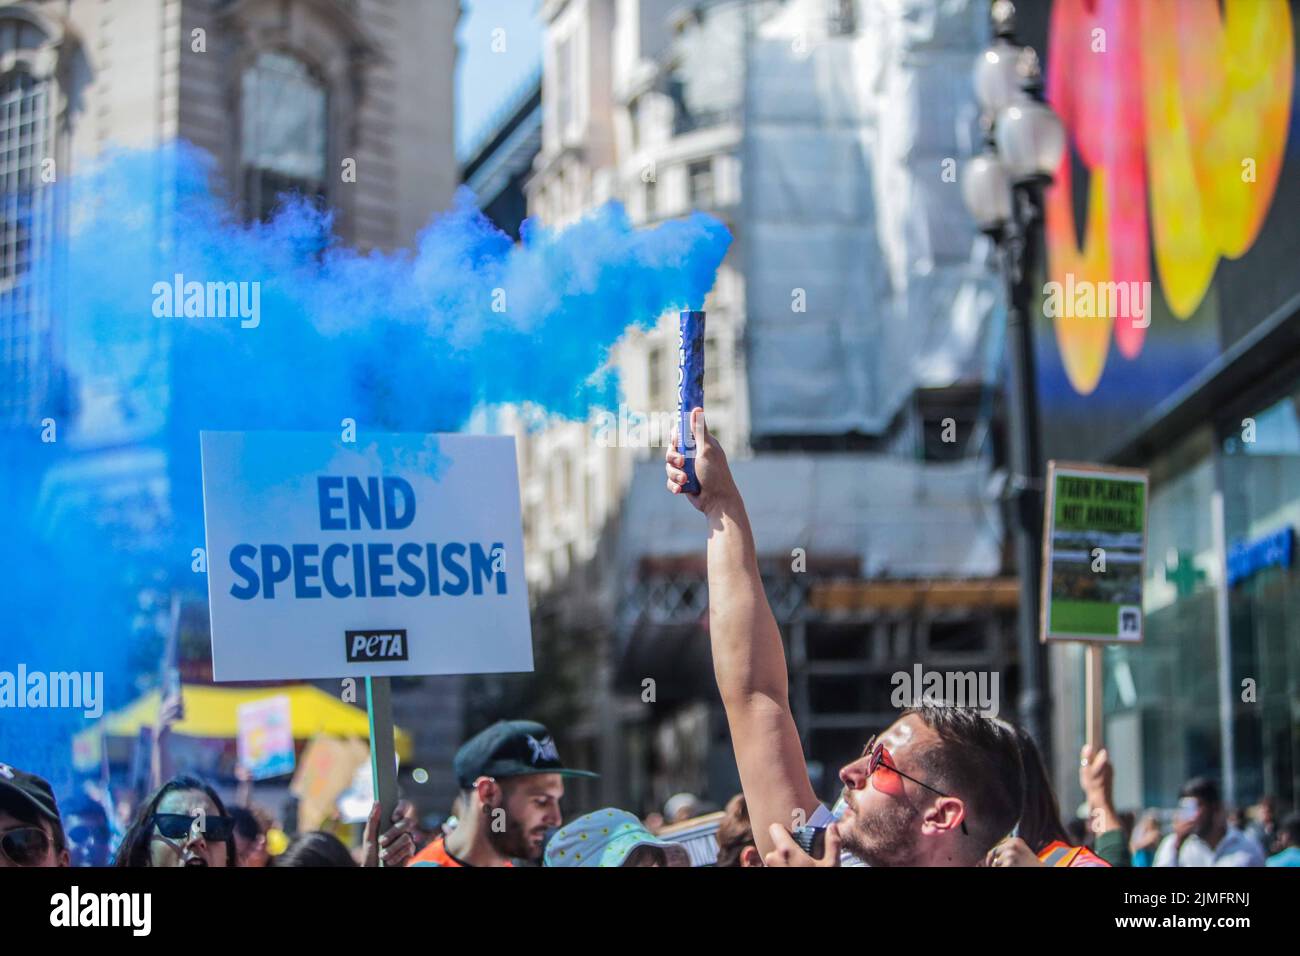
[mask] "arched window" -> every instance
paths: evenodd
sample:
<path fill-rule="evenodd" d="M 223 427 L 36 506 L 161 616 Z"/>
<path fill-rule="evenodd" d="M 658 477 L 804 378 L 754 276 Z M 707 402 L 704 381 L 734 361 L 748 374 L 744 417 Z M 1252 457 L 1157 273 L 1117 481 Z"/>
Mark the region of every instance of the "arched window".
<path fill-rule="evenodd" d="M 282 193 L 295 193 L 324 200 L 327 163 L 327 121 L 328 99 L 326 89 L 304 62 L 287 53 L 264 50 L 244 73 L 242 80 L 242 157 L 245 202 L 249 216 L 266 219 Z"/>

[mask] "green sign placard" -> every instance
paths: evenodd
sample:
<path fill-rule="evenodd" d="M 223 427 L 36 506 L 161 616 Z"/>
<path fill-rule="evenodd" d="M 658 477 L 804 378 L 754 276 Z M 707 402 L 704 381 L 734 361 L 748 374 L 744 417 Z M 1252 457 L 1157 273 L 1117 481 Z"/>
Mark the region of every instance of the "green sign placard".
<path fill-rule="evenodd" d="M 1044 535 L 1044 561 L 1041 639 L 1136 643 L 1143 639 L 1142 596 L 1149 478 L 1145 471 L 1051 461 L 1049 465 Z"/>

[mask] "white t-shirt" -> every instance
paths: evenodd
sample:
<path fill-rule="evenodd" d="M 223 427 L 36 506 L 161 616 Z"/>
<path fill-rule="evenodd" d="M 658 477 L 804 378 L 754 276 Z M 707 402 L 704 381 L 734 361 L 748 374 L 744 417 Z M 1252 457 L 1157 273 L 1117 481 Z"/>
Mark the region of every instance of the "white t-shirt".
<path fill-rule="evenodd" d="M 1220 843 L 1214 849 L 1194 834 L 1187 838 L 1180 849 L 1175 850 L 1176 836 L 1171 833 L 1163 839 L 1157 849 L 1152 865 L 1156 867 L 1242 867 L 1265 866 L 1265 860 L 1257 843 L 1239 829 L 1229 827 Z"/>
<path fill-rule="evenodd" d="M 817 808 L 807 822 L 807 826 L 818 828 L 826 828 L 835 822 L 836 818 L 825 805 L 819 804 Z M 866 867 L 870 865 L 846 850 L 840 850 L 840 867 Z"/>

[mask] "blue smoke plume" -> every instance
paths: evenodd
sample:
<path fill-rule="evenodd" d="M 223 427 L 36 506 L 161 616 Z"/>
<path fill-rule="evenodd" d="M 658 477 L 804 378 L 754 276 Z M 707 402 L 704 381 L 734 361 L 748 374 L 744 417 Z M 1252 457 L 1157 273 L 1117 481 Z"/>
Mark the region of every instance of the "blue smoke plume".
<path fill-rule="evenodd" d="M 620 207 L 611 204 L 562 232 L 527 223 L 519 246 L 480 215 L 466 191 L 421 233 L 413 250 L 362 253 L 337 241 L 331 214 L 301 200 L 287 200 L 268 223 L 243 223 L 224 198 L 209 157 L 184 143 L 120 154 L 56 187 L 55 205 L 66 219 L 67 242 L 50 261 L 36 263 L 30 278 L 48 277 L 56 345 L 52 359 L 63 397 L 25 427 L 0 431 L 0 497 L 5 507 L 0 555 L 0 670 L 103 671 L 106 713 L 129 702 L 156 669 L 161 640 L 140 595 L 179 588 L 205 594 L 206 581 L 190 569 L 191 549 L 203 544 L 198 434 L 204 429 L 340 431 L 343 419 L 354 419 L 358 431 L 456 431 L 479 403 L 529 402 L 569 418 L 616 403 L 616 382 L 598 373 L 612 344 L 631 326 L 651 327 L 665 310 L 701 307 L 731 240 L 722 222 L 700 213 L 647 230 L 634 230 Z M 0 760 L 67 780 L 70 735 L 84 724 L 81 711 L 0 711 Z M 243 283 L 229 302 L 257 303 L 256 317 L 204 315 L 212 300 L 184 295 L 191 283 Z M 42 442 L 44 418 L 53 418 L 58 441 Z"/>

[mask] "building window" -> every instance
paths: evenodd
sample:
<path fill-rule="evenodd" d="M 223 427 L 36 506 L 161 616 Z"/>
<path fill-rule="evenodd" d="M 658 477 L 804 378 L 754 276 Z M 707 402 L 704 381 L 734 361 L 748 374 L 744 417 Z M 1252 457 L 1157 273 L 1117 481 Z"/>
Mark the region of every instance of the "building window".
<path fill-rule="evenodd" d="M 41 263 L 48 261 L 54 226 L 53 192 L 43 188 L 41 165 L 53 152 L 49 81 L 35 77 L 20 65 L 0 78 L 0 423 L 24 420 L 46 397 L 50 377 L 48 284 L 36 274 Z M 45 35 L 32 25 L 11 20 L 0 23 L 0 51 L 35 50 L 45 43 Z"/>
<path fill-rule="evenodd" d="M 1294 805 L 1300 795 L 1300 723 L 1293 706 L 1300 697 L 1300 643 L 1296 639 L 1296 621 L 1300 616 L 1300 564 L 1295 557 L 1300 511 L 1300 385 L 1293 380 L 1288 393 L 1269 406 L 1249 408 L 1250 432 L 1244 441 L 1242 414 L 1225 415 L 1221 485 L 1224 503 L 1224 529 L 1228 551 L 1228 622 L 1231 641 L 1230 684 L 1240 688 L 1247 677 L 1258 681 L 1258 699 L 1235 693 L 1227 702 L 1231 710 L 1236 792 L 1223 795 L 1241 807 L 1269 794 L 1285 805 Z"/>
<path fill-rule="evenodd" d="M 705 363 L 703 384 L 707 389 L 716 386 L 719 379 L 718 370 L 719 350 L 716 338 L 706 335 L 705 342 Z"/>
<path fill-rule="evenodd" d="M 690 163 L 688 169 L 691 208 L 698 209 L 711 209 L 715 203 L 713 165 L 711 159 Z"/>
<path fill-rule="evenodd" d="M 242 93 L 243 123 L 242 162 L 247 210 L 252 218 L 267 219 L 282 194 L 291 193 L 324 201 L 327 164 L 327 91 L 304 62 L 283 52 L 264 51 L 243 75 Z"/>
<path fill-rule="evenodd" d="M 558 136 L 561 142 L 566 139 L 576 118 L 574 87 L 573 53 L 574 45 L 571 37 L 566 37 L 558 42 L 555 49 L 555 76 Z"/>
<path fill-rule="evenodd" d="M 648 398 L 652 409 L 658 408 L 662 397 L 664 356 L 661 348 L 655 347 L 650 350 L 648 360 Z"/>
<path fill-rule="evenodd" d="M 856 19 L 853 0 L 828 0 L 829 14 L 829 33 L 833 36 L 843 36 L 852 35 L 856 28 Z"/>

